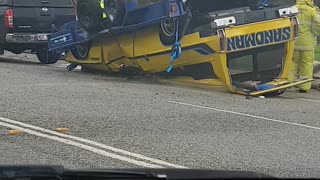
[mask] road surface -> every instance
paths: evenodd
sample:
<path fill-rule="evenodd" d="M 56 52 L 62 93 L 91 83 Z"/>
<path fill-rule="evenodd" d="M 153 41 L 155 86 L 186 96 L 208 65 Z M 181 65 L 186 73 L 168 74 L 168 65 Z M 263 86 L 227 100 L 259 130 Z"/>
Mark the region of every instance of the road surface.
<path fill-rule="evenodd" d="M 319 92 L 313 91 L 308 94 L 300 94 L 292 90 L 279 97 L 270 99 L 246 99 L 245 97 L 224 92 L 164 84 L 148 80 L 132 79 L 80 72 L 77 68 L 73 73 L 65 70 L 67 63 L 63 61 L 53 65 L 40 65 L 33 55 L 17 55 L 7 54 L 0 58 L 0 130 L 1 134 L 0 149 L 0 164 L 43 164 L 62 165 L 68 168 L 116 168 L 139 167 L 200 168 L 223 170 L 244 170 L 261 172 L 280 177 L 320 177 L 320 101 Z M 23 133 L 19 135 L 10 135 L 6 134 L 9 129 L 20 129 Z M 56 132 L 55 128 L 70 128 L 67 134 Z"/>

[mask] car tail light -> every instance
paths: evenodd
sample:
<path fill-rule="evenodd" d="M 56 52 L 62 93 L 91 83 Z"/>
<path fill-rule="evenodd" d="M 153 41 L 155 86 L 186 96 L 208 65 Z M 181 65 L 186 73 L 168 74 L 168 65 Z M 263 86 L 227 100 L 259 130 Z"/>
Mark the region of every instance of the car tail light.
<path fill-rule="evenodd" d="M 172 5 L 171 8 L 171 12 L 175 13 L 176 12 L 177 12 L 178 7 L 176 6 L 178 5 Z"/>
<path fill-rule="evenodd" d="M 299 23 L 297 17 L 292 17 L 291 20 L 293 28 L 294 38 L 295 39 L 299 38 L 298 37 L 299 29 Z"/>
<path fill-rule="evenodd" d="M 219 41 L 220 50 L 223 54 L 225 52 L 226 38 L 226 36 L 224 30 L 221 29 L 217 31 L 217 33 Z"/>
<path fill-rule="evenodd" d="M 11 9 L 7 9 L 4 14 L 4 19 L 5 17 L 4 21 L 5 27 L 9 28 L 13 28 L 13 10 Z"/>

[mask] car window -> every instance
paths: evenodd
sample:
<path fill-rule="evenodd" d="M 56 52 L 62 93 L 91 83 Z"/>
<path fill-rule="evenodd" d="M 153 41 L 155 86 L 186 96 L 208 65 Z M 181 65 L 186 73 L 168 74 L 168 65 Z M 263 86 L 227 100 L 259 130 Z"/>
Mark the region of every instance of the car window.
<path fill-rule="evenodd" d="M 11 0 L 0 0 L 0 5 L 4 5 L 11 4 L 9 1 Z"/>

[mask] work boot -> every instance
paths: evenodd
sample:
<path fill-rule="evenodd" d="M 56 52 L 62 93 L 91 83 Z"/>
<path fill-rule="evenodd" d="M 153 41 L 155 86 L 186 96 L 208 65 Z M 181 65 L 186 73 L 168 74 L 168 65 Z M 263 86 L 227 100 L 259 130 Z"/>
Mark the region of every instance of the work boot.
<path fill-rule="evenodd" d="M 301 90 L 300 88 L 299 92 L 302 93 L 307 93 L 309 91 L 305 90 Z"/>

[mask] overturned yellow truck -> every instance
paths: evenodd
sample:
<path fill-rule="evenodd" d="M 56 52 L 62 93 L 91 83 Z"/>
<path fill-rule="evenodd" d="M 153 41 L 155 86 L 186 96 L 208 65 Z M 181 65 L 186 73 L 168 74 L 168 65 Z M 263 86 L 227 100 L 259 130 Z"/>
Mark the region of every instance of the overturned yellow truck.
<path fill-rule="evenodd" d="M 296 39 L 298 35 L 298 29 L 299 23 L 296 17 L 298 10 L 294 7 L 295 2 L 280 4 L 270 1 L 261 5 L 261 1 L 249 0 L 226 1 L 216 0 L 190 0 L 186 2 L 191 13 L 185 15 L 178 21 L 174 18 L 169 18 L 155 24 L 136 31 L 115 36 L 99 36 L 88 43 L 75 46 L 67 55 L 66 60 L 74 65 L 80 65 L 85 68 L 117 72 L 132 71 L 142 73 L 151 73 L 179 81 L 218 87 L 221 86 L 232 92 L 250 96 L 258 96 L 272 94 L 280 94 L 290 87 L 312 81 L 312 79 L 304 78 L 294 81 L 287 81 L 288 70 L 292 59 Z M 175 60 L 171 59 L 173 40 L 167 37 L 174 36 L 179 26 L 185 28 L 179 42 L 181 46 L 181 55 Z M 166 71 L 172 62 L 173 67 L 170 72 Z"/>

